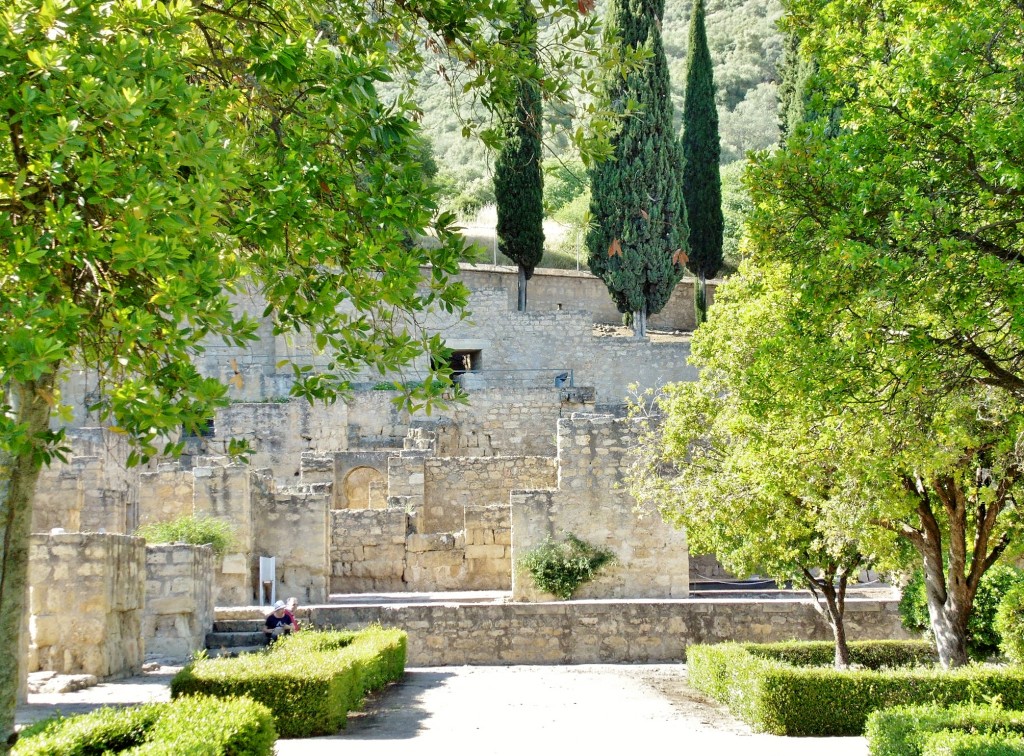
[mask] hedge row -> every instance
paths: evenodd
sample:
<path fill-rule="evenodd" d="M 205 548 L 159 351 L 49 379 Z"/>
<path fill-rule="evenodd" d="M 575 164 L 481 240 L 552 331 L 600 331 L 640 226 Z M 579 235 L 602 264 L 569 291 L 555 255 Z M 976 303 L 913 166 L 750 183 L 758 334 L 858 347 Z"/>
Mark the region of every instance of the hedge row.
<path fill-rule="evenodd" d="M 85 715 L 47 720 L 25 730 L 12 751 L 13 756 L 88 756 L 110 752 L 136 756 L 172 756 L 185 753 L 197 756 L 270 756 L 276 737 L 272 714 L 268 708 L 247 698 L 213 698 L 202 696 L 181 697 L 170 703 L 156 703 L 128 709 L 100 709 Z"/>
<path fill-rule="evenodd" d="M 172 697 L 199 693 L 215 696 L 245 695 L 267 706 L 273 713 L 281 737 L 304 737 L 335 733 L 345 724 L 348 712 L 361 706 L 365 694 L 400 678 L 404 674 L 407 636 L 400 630 L 372 627 L 360 632 L 306 631 L 282 638 L 264 653 L 244 655 L 236 658 L 199 660 L 186 667 L 173 678 L 171 686 Z"/>
<path fill-rule="evenodd" d="M 948 708 L 932 705 L 893 708 L 874 712 L 868 717 L 865 732 L 872 756 L 973 756 L 977 754 L 997 754 L 1024 756 L 1024 712 L 1006 710 L 996 706 L 966 704 Z"/>
<path fill-rule="evenodd" d="M 970 667 L 949 671 L 934 666 L 905 668 L 836 670 L 828 667 L 799 667 L 774 658 L 764 658 L 750 651 L 751 646 L 731 643 L 711 646 L 691 646 L 687 652 L 689 679 L 696 688 L 729 705 L 732 711 L 756 730 L 783 735 L 814 736 L 859 735 L 868 716 L 873 710 L 902 705 L 933 703 L 945 706 L 999 696 L 1007 708 L 1024 709 L 1024 668 L 994 668 Z M 851 644 L 851 655 L 857 659 L 854 649 L 861 644 Z"/>
<path fill-rule="evenodd" d="M 934 645 L 926 641 L 914 640 L 900 641 L 883 640 L 853 642 L 849 644 L 851 664 L 872 669 L 888 667 L 920 666 L 936 663 L 938 659 Z M 741 644 L 744 649 L 757 657 L 781 661 L 798 667 L 829 666 L 833 664 L 835 643 L 827 641 L 792 641 L 787 642 L 764 644 Z"/>

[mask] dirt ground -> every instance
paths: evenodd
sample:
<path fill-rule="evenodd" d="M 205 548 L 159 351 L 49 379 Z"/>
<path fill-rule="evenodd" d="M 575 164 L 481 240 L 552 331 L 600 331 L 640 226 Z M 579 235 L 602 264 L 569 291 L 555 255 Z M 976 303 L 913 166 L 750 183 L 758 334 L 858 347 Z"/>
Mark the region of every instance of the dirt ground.
<path fill-rule="evenodd" d="M 669 748 L 674 756 L 728 756 L 744 752 L 753 756 L 867 756 L 864 738 L 788 738 L 756 734 L 722 707 L 689 687 L 684 664 L 655 664 L 651 665 L 608 665 L 410 668 L 403 680 L 369 699 L 363 711 L 351 714 L 347 728 L 335 736 L 277 741 L 277 756 L 308 756 L 342 753 L 346 756 L 396 756 L 400 754 L 469 754 L 473 756 L 543 756 L 566 753 L 633 756 L 639 748 Z M 59 713 L 69 716 L 106 705 L 120 706 L 147 701 L 169 700 L 170 667 L 154 672 L 65 694 L 30 694 L 28 705 L 19 707 L 17 721 L 22 725 Z"/>
<path fill-rule="evenodd" d="M 333 737 L 278 741 L 278 756 L 344 753 L 348 756 L 388 756 L 411 753 L 467 753 L 476 756 L 543 756 L 566 753 L 634 755 L 638 749 L 666 749 L 678 756 L 727 756 L 744 752 L 767 756 L 867 756 L 864 738 L 786 738 L 753 733 L 723 707 L 707 700 L 687 685 L 684 665 L 604 665 L 424 668 L 408 670 L 405 679 L 369 701 L 364 712 L 352 716 L 346 730 Z"/>

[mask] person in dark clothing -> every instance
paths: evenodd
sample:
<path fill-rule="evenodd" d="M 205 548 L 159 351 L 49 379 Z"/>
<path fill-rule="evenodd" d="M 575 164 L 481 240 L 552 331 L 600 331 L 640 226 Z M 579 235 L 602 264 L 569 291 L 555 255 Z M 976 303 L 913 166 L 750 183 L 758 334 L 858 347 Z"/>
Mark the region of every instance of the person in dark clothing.
<path fill-rule="evenodd" d="M 276 638 L 283 634 L 290 634 L 294 629 L 294 621 L 287 611 L 286 604 L 282 601 L 277 601 L 271 614 L 267 616 L 263 631 L 268 645 L 274 642 Z"/>

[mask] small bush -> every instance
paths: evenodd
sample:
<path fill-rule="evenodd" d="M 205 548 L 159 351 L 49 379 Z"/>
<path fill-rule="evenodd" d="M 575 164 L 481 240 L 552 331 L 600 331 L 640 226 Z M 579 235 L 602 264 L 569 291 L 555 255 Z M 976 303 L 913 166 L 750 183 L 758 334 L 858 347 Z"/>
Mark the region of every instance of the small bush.
<path fill-rule="evenodd" d="M 304 737 L 336 733 L 345 723 L 348 711 L 359 707 L 367 693 L 400 678 L 404 672 L 406 657 L 406 633 L 376 626 L 357 632 L 333 631 L 307 631 L 282 638 L 264 653 L 193 662 L 177 674 L 171 682 L 172 697 L 198 693 L 215 696 L 245 695 L 266 705 L 273 713 L 281 737 Z"/>
<path fill-rule="evenodd" d="M 902 706 L 876 711 L 868 717 L 864 733 L 873 756 L 920 756 L 924 754 L 1023 753 L 1020 751 L 999 749 L 1017 740 L 1024 731 L 1024 712 L 1005 710 L 997 706 L 968 704 L 945 708 L 933 704 L 920 706 Z M 993 751 L 977 750 L 982 745 L 997 748 Z"/>
<path fill-rule="evenodd" d="M 690 683 L 705 693 L 729 705 L 735 714 L 749 723 L 755 730 L 783 735 L 812 736 L 856 735 L 861 733 L 868 715 L 875 710 L 894 706 L 933 703 L 948 705 L 999 698 L 1009 708 L 1024 708 L 1024 668 L 970 667 L 948 670 L 931 666 L 925 667 L 837 670 L 822 666 L 800 667 L 772 658 L 762 658 L 741 644 L 730 643 L 711 646 L 691 646 L 687 652 Z M 851 655 L 857 644 L 851 644 Z"/>
<path fill-rule="evenodd" d="M 997 610 L 994 626 L 1000 637 L 1000 649 L 1008 658 L 1017 663 L 1024 663 L 1024 584 L 1012 587 L 1003 597 Z"/>
<path fill-rule="evenodd" d="M 138 529 L 135 534 L 154 544 L 183 543 L 195 545 L 210 545 L 216 555 L 221 556 L 229 550 L 233 542 L 233 528 L 229 523 L 214 517 L 203 517 L 185 516 L 175 520 L 148 524 Z"/>
<path fill-rule="evenodd" d="M 519 567 L 530 575 L 538 589 L 564 599 L 569 599 L 582 584 L 592 579 L 600 569 L 614 560 L 614 555 L 611 551 L 593 546 L 570 533 L 564 541 L 556 543 L 550 537 L 540 546 L 526 553 L 519 561 Z"/>
<path fill-rule="evenodd" d="M 998 652 L 1000 647 L 1000 637 L 995 625 L 996 612 L 1003 597 L 1015 586 L 1024 584 L 1024 572 L 1012 566 L 997 564 L 984 573 L 975 598 L 967 628 L 967 651 L 974 659 L 986 658 Z M 918 569 L 904 588 L 899 607 L 901 618 L 905 627 L 909 630 L 926 633 L 930 631 L 930 620 L 928 612 L 923 572 Z"/>
<path fill-rule="evenodd" d="M 13 749 L 12 756 L 89 756 L 107 753 L 123 753 L 135 756 L 169 756 L 186 753 L 198 756 L 263 756 L 272 754 L 276 736 L 271 713 L 267 708 L 246 698 L 214 699 L 199 696 L 182 698 L 169 703 L 161 703 L 126 709 L 100 709 L 85 715 L 49 720 L 26 730 Z"/>

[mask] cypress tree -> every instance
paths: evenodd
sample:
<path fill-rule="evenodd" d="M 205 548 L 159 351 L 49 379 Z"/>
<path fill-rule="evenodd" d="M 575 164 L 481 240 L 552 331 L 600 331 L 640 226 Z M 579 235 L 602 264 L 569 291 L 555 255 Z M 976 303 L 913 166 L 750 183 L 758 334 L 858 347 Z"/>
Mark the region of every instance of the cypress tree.
<path fill-rule="evenodd" d="M 522 80 L 515 101 L 505 121 L 505 140 L 496 160 L 494 181 L 497 211 L 498 250 L 519 266 L 518 311 L 526 310 L 526 286 L 543 254 L 543 179 L 541 143 L 542 113 L 540 92 L 536 82 Z M 536 66 L 536 47 L 537 21 L 531 2 L 524 0 L 520 5 L 520 15 L 513 27 L 514 34 L 523 42 L 525 53 Z"/>
<path fill-rule="evenodd" d="M 661 311 L 683 274 L 686 260 L 687 233 L 686 212 L 682 194 L 682 153 L 674 129 L 668 70 L 660 33 L 665 0 L 612 0 L 606 45 L 614 44 L 622 47 L 625 56 L 642 47 L 652 53 L 639 68 L 606 81 L 604 95 L 614 110 L 625 115 L 620 131 L 613 139 L 613 158 L 595 165 L 590 172 L 592 195 L 590 211 L 594 222 L 587 234 L 588 261 L 591 271 L 604 281 L 620 313 L 632 313 L 634 334 L 639 338 L 645 336 L 647 315 Z"/>
<path fill-rule="evenodd" d="M 683 188 L 690 229 L 690 250 L 688 267 L 696 275 L 695 299 L 696 321 L 698 325 L 706 319 L 706 279 L 718 273 L 723 261 L 723 219 L 721 195 L 720 160 L 720 146 L 712 62 L 706 36 L 704 0 L 694 0 L 690 22 L 686 85 L 683 118 L 683 153 L 684 159 Z"/>

